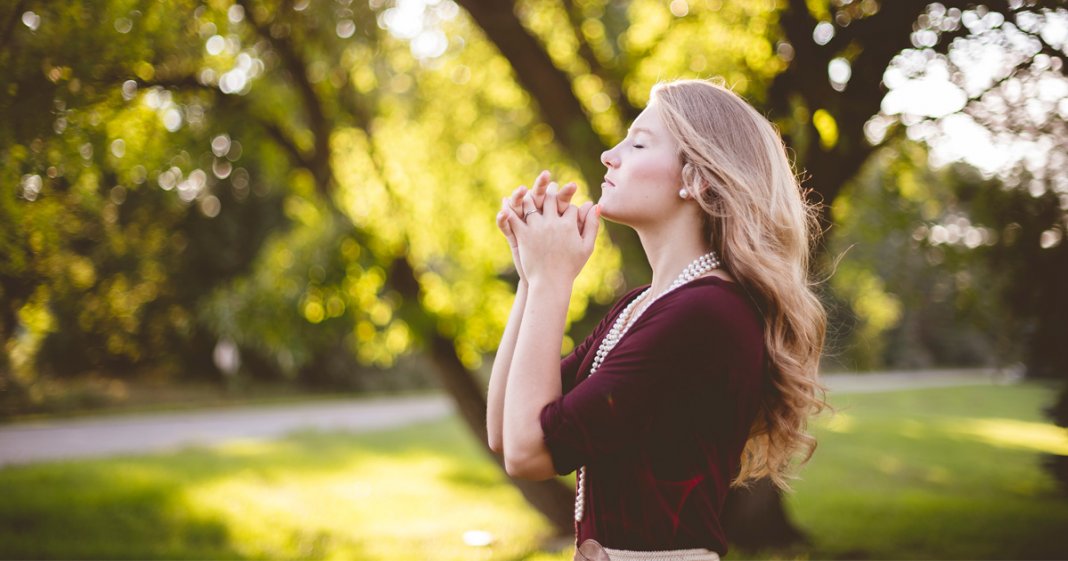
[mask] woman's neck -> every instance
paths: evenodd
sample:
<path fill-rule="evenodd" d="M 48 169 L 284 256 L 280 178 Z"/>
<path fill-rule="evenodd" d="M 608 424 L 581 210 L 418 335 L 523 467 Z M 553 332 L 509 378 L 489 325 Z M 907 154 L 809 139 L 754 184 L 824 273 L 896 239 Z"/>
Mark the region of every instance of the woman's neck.
<path fill-rule="evenodd" d="M 668 289 L 688 265 L 700 256 L 709 252 L 708 241 L 703 238 L 701 225 L 688 220 L 677 220 L 656 229 L 642 229 L 637 231 L 652 271 L 651 294 L 657 295 Z"/>

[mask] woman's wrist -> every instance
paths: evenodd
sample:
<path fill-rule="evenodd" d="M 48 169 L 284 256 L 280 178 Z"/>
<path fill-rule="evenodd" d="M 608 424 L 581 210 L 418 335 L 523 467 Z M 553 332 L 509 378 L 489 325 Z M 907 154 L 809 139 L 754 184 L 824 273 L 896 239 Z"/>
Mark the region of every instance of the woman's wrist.
<path fill-rule="evenodd" d="M 537 299 L 540 303 L 550 305 L 555 302 L 561 303 L 566 307 L 569 303 L 573 287 L 573 280 L 567 281 L 545 277 L 539 277 L 532 279 L 528 279 L 526 290 L 527 294 L 530 298 Z"/>

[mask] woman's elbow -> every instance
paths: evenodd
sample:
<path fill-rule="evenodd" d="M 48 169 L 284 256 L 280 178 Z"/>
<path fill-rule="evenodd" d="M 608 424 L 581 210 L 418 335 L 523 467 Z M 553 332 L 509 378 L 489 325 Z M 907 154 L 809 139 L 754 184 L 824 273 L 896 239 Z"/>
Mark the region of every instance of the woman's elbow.
<path fill-rule="evenodd" d="M 488 446 L 491 452 L 498 456 L 503 455 L 503 443 L 500 437 L 498 435 L 496 438 L 491 434 L 488 439 Z"/>
<path fill-rule="evenodd" d="M 504 459 L 505 469 L 507 473 L 511 478 L 515 479 L 535 481 L 542 481 L 552 479 L 556 474 L 550 458 L 545 457 L 531 458 L 526 458 L 519 460 L 513 458 L 515 456 L 505 455 Z"/>

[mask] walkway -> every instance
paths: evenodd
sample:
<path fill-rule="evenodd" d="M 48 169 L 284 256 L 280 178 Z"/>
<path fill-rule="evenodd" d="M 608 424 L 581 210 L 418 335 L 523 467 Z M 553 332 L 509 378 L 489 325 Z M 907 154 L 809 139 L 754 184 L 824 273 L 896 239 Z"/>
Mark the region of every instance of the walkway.
<path fill-rule="evenodd" d="M 276 438 L 300 429 L 341 430 L 361 432 L 392 428 L 418 422 L 443 418 L 453 412 L 452 403 L 446 395 L 371 399 L 352 399 L 294 404 L 244 407 L 225 410 L 199 410 L 184 412 L 126 414 L 82 419 L 60 419 L 0 425 L 0 466 L 43 461 L 162 451 L 197 445 L 209 446 L 236 439 L 263 439 Z"/>
<path fill-rule="evenodd" d="M 343 430 L 354 432 L 373 431 L 440 419 L 454 413 L 453 404 L 447 395 L 327 401 L 296 404 L 246 407 L 224 410 L 201 410 L 182 412 L 126 414 L 82 419 L 59 419 L 0 425 L 0 466 L 76 458 L 97 457 L 171 450 L 187 446 L 208 446 L 236 439 L 265 439 L 276 438 L 300 429 Z M 990 370 L 940 370 L 913 372 L 884 372 L 859 375 L 849 374 L 829 374 L 822 378 L 832 393 L 846 393 L 892 391 L 902 389 L 1011 383 L 1016 380 Z"/>
<path fill-rule="evenodd" d="M 869 393 L 913 389 L 974 385 L 1001 385 L 1017 383 L 1022 380 L 1022 373 L 1011 371 L 1000 371 L 990 368 L 982 369 L 956 369 L 905 371 L 886 371 L 858 374 L 845 373 L 823 375 L 822 380 L 831 393 Z"/>

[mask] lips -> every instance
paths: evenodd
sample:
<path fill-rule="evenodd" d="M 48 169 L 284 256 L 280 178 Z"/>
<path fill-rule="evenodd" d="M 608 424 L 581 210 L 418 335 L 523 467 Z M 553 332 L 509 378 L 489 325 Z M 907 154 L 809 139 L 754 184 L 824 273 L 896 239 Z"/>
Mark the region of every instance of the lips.
<path fill-rule="evenodd" d="M 615 187 L 615 184 L 610 180 L 606 177 L 605 178 L 602 187 Z"/>

